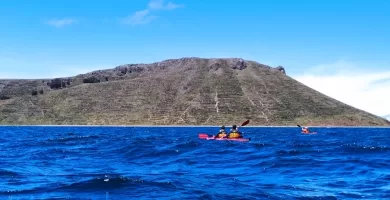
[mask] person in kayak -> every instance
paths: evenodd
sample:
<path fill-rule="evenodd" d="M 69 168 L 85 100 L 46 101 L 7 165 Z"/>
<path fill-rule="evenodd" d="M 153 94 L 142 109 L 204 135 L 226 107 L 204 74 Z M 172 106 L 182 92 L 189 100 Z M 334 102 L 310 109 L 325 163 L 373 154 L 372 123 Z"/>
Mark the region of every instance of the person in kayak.
<path fill-rule="evenodd" d="M 302 129 L 302 133 L 306 133 L 304 134 L 310 133 L 309 129 L 307 128 L 309 127 L 303 127 Z"/>
<path fill-rule="evenodd" d="M 221 128 L 219 132 L 215 137 L 216 138 L 225 138 L 227 135 L 225 130 L 225 126 L 221 126 Z"/>
<path fill-rule="evenodd" d="M 243 138 L 241 133 L 238 131 L 238 127 L 235 125 L 233 125 L 231 130 L 228 136 L 228 138 Z"/>

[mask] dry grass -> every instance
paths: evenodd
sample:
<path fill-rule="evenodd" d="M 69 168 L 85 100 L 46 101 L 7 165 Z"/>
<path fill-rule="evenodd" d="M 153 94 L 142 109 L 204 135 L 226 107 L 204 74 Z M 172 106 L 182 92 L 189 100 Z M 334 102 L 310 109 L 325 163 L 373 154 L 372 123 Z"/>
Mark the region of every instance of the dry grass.
<path fill-rule="evenodd" d="M 0 124 L 95 125 L 205 125 L 238 124 L 246 119 L 251 119 L 251 125 L 289 125 L 304 124 L 310 125 L 383 126 L 390 125 L 385 120 L 337 101 L 309 88 L 277 70 L 254 62 L 248 61 L 243 62 L 236 59 L 214 59 L 185 58 L 174 60 L 169 60 L 158 63 L 137 65 L 126 65 L 112 69 L 96 71 L 86 74 L 71 77 L 71 84 L 65 88 L 54 90 L 47 85 L 48 80 L 8 80 L 0 81 L 0 95 L 6 95 L 13 98 L 0 101 Z M 92 76 L 96 77 L 102 82 L 98 83 L 83 83 L 83 79 Z M 44 89 L 44 94 L 31 95 L 31 90 Z"/>

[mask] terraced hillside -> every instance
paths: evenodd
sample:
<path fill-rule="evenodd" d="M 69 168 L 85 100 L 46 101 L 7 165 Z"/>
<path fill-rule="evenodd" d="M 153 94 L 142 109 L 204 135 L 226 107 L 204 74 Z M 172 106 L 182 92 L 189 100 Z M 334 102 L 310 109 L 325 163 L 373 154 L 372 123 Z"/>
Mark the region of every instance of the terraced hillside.
<path fill-rule="evenodd" d="M 294 125 L 298 124 L 317 125 L 362 125 L 379 126 L 390 125 L 385 119 L 369 114 L 328 97 L 300 83 L 286 75 L 283 67 L 274 68 L 251 61 L 239 59 L 218 59 L 184 58 L 170 60 L 149 64 L 134 64 L 119 66 L 112 69 L 101 70 L 75 76 L 55 79 L 35 80 L 0 80 L 0 124 L 31 124 L 128 125 L 203 125 L 238 124 L 246 119 L 251 119 L 251 125 Z"/>

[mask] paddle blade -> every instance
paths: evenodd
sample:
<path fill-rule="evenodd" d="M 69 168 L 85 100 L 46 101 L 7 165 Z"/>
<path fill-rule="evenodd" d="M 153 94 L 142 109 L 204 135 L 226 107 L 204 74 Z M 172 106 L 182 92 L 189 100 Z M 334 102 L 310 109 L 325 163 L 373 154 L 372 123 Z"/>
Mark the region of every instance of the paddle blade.
<path fill-rule="evenodd" d="M 245 125 L 249 124 L 250 120 L 246 120 L 248 121 L 243 122 L 241 126 L 245 126 Z"/>
<path fill-rule="evenodd" d="M 202 138 L 208 138 L 209 136 L 207 134 L 201 133 L 197 135 L 199 136 L 197 137 Z"/>
<path fill-rule="evenodd" d="M 302 127 L 298 124 L 297 126 L 301 128 Z"/>

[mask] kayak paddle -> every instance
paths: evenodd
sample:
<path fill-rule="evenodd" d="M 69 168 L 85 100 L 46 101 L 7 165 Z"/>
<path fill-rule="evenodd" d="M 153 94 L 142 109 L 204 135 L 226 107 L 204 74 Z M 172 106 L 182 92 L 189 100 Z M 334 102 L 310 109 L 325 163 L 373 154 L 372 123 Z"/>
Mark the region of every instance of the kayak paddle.
<path fill-rule="evenodd" d="M 250 120 L 248 118 L 248 120 L 242 123 L 241 127 L 246 125 L 249 124 Z"/>
<path fill-rule="evenodd" d="M 201 133 L 197 135 L 199 136 L 197 137 L 202 138 L 208 138 L 209 137 L 208 134 Z"/>

